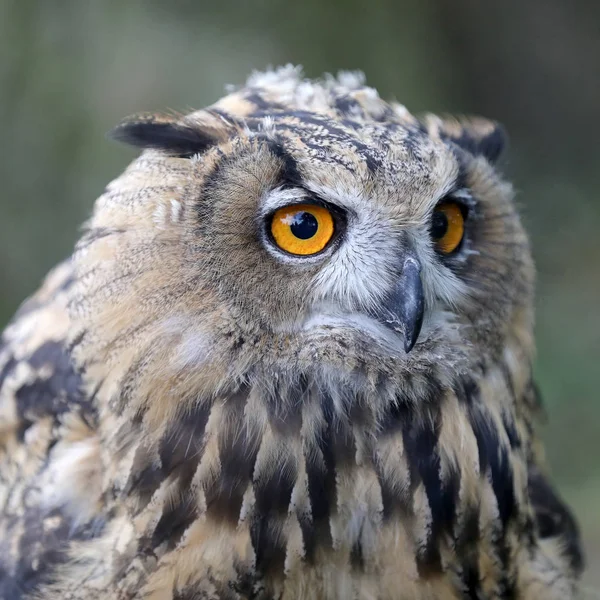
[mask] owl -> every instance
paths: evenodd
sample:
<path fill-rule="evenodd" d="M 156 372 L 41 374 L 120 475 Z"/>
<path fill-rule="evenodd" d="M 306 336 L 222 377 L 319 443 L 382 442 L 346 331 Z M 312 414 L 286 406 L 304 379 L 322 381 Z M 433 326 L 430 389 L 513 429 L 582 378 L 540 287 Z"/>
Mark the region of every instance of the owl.
<path fill-rule="evenodd" d="M 415 117 L 399 103 L 386 103 L 356 72 L 310 81 L 291 66 L 256 74 L 210 107 L 189 113 L 133 116 L 115 128 L 113 136 L 144 151 L 100 196 L 71 258 L 54 269 L 5 329 L 0 350 L 0 597 L 5 600 L 201 600 L 217 599 L 346 600 L 568 600 L 575 597 L 583 560 L 575 521 L 550 484 L 535 426 L 542 411 L 532 376 L 534 273 L 528 239 L 517 214 L 511 189 L 494 167 L 506 139 L 499 124 L 480 118 Z"/>

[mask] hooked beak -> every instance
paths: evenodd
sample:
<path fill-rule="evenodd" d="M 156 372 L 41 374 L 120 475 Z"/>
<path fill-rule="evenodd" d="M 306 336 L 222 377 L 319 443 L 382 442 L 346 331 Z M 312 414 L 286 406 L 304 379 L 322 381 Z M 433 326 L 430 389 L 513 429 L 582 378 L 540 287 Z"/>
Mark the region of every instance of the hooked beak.
<path fill-rule="evenodd" d="M 400 277 L 392 293 L 386 303 L 386 308 L 384 320 L 387 325 L 404 336 L 404 347 L 406 354 L 412 350 L 420 334 L 424 313 L 424 293 L 420 274 L 421 268 L 417 260 L 412 256 L 406 256 Z"/>

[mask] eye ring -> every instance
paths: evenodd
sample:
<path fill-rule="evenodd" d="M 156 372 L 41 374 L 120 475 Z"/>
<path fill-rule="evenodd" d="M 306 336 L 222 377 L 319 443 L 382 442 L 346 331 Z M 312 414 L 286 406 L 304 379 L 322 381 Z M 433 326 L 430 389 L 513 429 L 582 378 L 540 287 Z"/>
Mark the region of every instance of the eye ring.
<path fill-rule="evenodd" d="M 324 250 L 331 240 L 335 231 L 335 224 L 333 215 L 326 207 L 315 204 L 294 204 L 277 209 L 271 218 L 270 227 L 271 237 L 278 248 L 289 254 L 299 256 L 308 256 L 317 254 Z"/>
<path fill-rule="evenodd" d="M 431 221 L 430 230 L 431 236 L 437 248 L 442 254 L 447 255 L 456 251 L 460 246 L 464 236 L 465 226 L 465 219 L 462 208 L 457 202 L 449 201 L 444 201 L 437 206 L 434 210 Z"/>

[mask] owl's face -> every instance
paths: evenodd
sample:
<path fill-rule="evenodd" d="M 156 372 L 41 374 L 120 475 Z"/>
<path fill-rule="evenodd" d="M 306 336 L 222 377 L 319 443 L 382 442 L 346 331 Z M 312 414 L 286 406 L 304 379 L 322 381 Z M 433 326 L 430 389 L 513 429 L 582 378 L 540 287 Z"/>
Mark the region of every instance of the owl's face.
<path fill-rule="evenodd" d="M 103 286 L 103 307 L 96 315 L 102 338 L 134 337 L 142 348 L 163 348 L 175 370 L 210 364 L 221 375 L 237 364 L 240 375 L 260 362 L 310 365 L 312 360 L 355 371 L 365 365 L 389 370 L 447 368 L 448 372 L 471 368 L 488 355 L 500 352 L 516 324 L 531 329 L 532 268 L 528 245 L 513 204 L 510 187 L 499 179 L 492 166 L 503 140 L 498 126 L 483 120 L 457 122 L 428 117 L 420 122 L 399 106 L 384 103 L 368 88 L 330 83 L 307 92 L 299 81 L 291 92 L 284 76 L 280 82 L 256 81 L 212 107 L 180 119 L 151 117 L 127 121 L 116 130 L 117 137 L 149 149 L 99 201 L 90 236 L 99 229 L 109 232 L 81 253 L 83 264 L 111 268 Z M 122 323 L 123 303 L 129 301 L 133 317 Z M 115 345 L 107 344 L 107 357 Z"/>
<path fill-rule="evenodd" d="M 457 274 L 471 248 L 470 223 L 477 207 L 461 179 L 463 175 L 459 163 L 445 143 L 434 144 L 426 134 L 402 130 L 388 140 L 394 152 L 383 150 L 376 140 L 383 127 L 363 141 L 350 129 L 344 130 L 341 139 L 328 140 L 328 152 L 315 158 L 312 128 L 294 127 L 292 140 L 288 124 L 278 133 L 278 119 L 274 119 L 270 138 L 239 141 L 220 163 L 196 209 L 208 252 L 201 257 L 203 271 L 212 275 L 212 286 L 235 314 L 236 322 L 246 321 L 249 335 L 267 331 L 299 338 L 308 332 L 340 330 L 348 336 L 359 336 L 395 352 L 411 350 L 418 339 L 424 315 L 426 330 L 444 306 L 457 305 L 467 292 Z M 407 149 L 406 136 L 418 138 L 419 154 Z M 337 125 L 325 118 L 318 124 L 324 131 Z"/>

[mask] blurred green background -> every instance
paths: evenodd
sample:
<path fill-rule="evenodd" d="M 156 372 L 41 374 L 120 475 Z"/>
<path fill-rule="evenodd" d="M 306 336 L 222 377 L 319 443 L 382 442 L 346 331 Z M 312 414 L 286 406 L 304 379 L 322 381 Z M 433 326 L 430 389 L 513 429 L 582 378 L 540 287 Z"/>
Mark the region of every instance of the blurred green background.
<path fill-rule="evenodd" d="M 95 1 L 0 0 L 0 324 L 5 324 L 22 299 L 33 290 L 49 267 L 69 253 L 83 221 L 107 182 L 122 170 L 135 153 L 107 141 L 103 134 L 127 114 L 146 110 L 199 108 L 218 99 L 227 83 L 241 83 L 252 69 L 291 62 L 303 65 L 308 76 L 345 69 L 361 69 L 383 97 L 396 98 L 414 112 L 432 111 L 482 114 L 504 122 L 512 142 L 503 167 L 514 182 L 525 221 L 532 237 L 539 274 L 537 336 L 540 350 L 535 370 L 551 417 L 545 429 L 550 464 L 564 494 L 578 512 L 589 553 L 588 594 L 600 588 L 600 369 L 600 201 L 597 190 L 600 166 L 600 2 L 596 0 L 390 0 L 218 1 L 99 0 Z"/>

